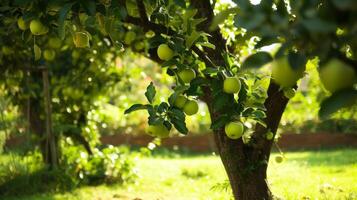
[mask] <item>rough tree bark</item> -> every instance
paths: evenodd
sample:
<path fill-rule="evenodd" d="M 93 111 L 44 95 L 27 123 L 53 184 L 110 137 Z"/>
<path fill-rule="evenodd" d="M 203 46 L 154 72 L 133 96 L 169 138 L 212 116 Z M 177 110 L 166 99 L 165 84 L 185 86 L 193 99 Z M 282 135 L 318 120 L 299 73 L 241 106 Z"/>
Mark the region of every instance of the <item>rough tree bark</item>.
<path fill-rule="evenodd" d="M 252 145 L 245 145 L 241 139 L 237 140 L 229 139 L 225 134 L 224 129 L 220 129 L 214 132 L 214 139 L 220 156 L 228 176 L 234 197 L 236 200 L 259 200 L 264 199 L 268 200 L 274 198 L 269 188 L 266 173 L 272 144 L 272 140 L 265 139 L 265 133 L 269 130 L 275 134 L 288 101 L 284 96 L 278 85 L 271 81 L 267 92 L 268 96 L 264 104 L 267 110 L 266 113 L 267 117 L 265 121 L 267 128 L 257 124 L 254 132 L 252 136 Z M 218 29 L 212 32 L 208 28 L 214 16 L 213 9 L 209 0 L 203 0 L 199 1 L 191 0 L 192 5 L 199 10 L 198 15 L 207 19 L 200 27 L 207 32 L 211 34 L 210 42 L 216 45 L 216 49 L 204 49 L 209 58 L 213 58 L 214 65 L 220 66 L 224 65 L 224 60 L 222 56 L 223 51 L 226 51 L 226 43 Z M 212 108 L 212 97 L 210 89 L 206 88 L 206 94 L 204 98 L 209 108 L 212 121 L 215 121 L 222 114 L 214 112 Z"/>
<path fill-rule="evenodd" d="M 233 194 L 235 199 L 244 200 L 259 200 L 263 199 L 268 200 L 274 198 L 269 188 L 266 173 L 272 144 L 272 140 L 265 139 L 265 135 L 269 128 L 275 135 L 282 115 L 288 102 L 288 99 L 284 97 L 282 91 L 279 91 L 279 86 L 272 82 L 271 82 L 268 89 L 268 97 L 265 102 L 265 106 L 267 109 L 265 123 L 267 124 L 267 128 L 257 124 L 254 132 L 252 136 L 253 144 L 251 145 L 247 145 L 243 143 L 242 139 L 236 140 L 229 139 L 222 128 L 214 132 L 214 139 L 220 156 L 223 163 L 229 179 Z M 209 107 L 212 121 L 216 119 L 220 116 L 220 113 L 215 113 L 212 108 L 212 102 L 209 95 L 206 95 L 206 102 Z"/>

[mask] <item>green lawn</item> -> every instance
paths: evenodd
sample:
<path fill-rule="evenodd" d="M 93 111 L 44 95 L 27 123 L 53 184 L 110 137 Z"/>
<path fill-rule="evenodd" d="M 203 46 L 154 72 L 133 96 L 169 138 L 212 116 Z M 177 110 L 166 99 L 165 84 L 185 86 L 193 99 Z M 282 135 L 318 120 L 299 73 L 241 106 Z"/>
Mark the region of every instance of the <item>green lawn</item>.
<path fill-rule="evenodd" d="M 195 156 L 172 158 L 141 158 L 137 160 L 139 174 L 140 178 L 136 184 L 128 185 L 124 187 L 116 185 L 112 186 L 83 187 L 67 193 L 51 194 L 45 194 L 30 196 L 12 198 L 8 197 L 0 199 L 27 200 L 79 199 L 92 200 L 108 200 L 112 199 L 133 200 L 219 200 L 230 199 L 230 193 L 225 190 L 226 176 L 222 165 L 218 157 L 213 156 Z M 345 149 L 341 150 L 308 151 L 300 152 L 285 152 L 286 159 L 281 165 L 274 162 L 270 162 L 268 175 L 272 190 L 274 194 L 285 199 L 329 199 L 333 200 L 346 199 L 357 199 L 357 149 Z"/>

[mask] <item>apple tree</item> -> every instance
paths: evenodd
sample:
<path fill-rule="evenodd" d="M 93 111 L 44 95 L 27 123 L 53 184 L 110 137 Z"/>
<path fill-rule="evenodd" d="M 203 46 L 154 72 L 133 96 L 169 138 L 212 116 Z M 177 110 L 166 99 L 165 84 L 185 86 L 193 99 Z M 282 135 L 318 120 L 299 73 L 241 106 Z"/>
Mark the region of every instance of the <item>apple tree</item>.
<path fill-rule="evenodd" d="M 205 103 L 209 109 L 214 140 L 228 176 L 235 199 L 272 199 L 273 195 L 269 189 L 266 172 L 273 142 L 281 117 L 288 102 L 297 87 L 297 81 L 304 76 L 306 62 L 311 59 L 318 58 L 320 62 L 320 77 L 325 87 L 332 95 L 321 103 L 320 116 L 325 117 L 342 107 L 355 105 L 356 99 L 356 57 L 356 4 L 354 0 L 330 0 L 326 1 L 310 0 L 303 1 L 263 0 L 259 2 L 244 0 L 234 0 L 229 4 L 220 1 L 200 0 L 136 0 L 38 1 L 19 0 L 7 3 L 5 7 L 14 8 L 12 15 L 16 18 L 24 17 L 18 26 L 26 33 L 25 26 L 28 22 L 32 33 L 36 39 L 48 34 L 56 34 L 63 40 L 71 39 L 76 47 L 90 49 L 94 51 L 98 48 L 90 39 L 94 37 L 107 43 L 109 47 L 130 49 L 159 63 L 176 82 L 172 89 L 172 94 L 166 101 L 155 104 L 156 91 L 153 82 L 148 86 L 145 94 L 148 104 L 136 104 L 127 109 L 126 114 L 138 110 L 147 110 L 149 114 L 148 123 L 148 134 L 159 137 L 168 137 L 173 127 L 183 134 L 188 134 L 185 118 L 198 112 L 198 101 Z M 264 47 L 272 44 L 280 44 L 275 53 L 264 51 Z M 267 75 L 256 69 L 267 64 L 271 65 L 271 73 Z M 33 45 L 36 59 L 41 45 Z"/>
<path fill-rule="evenodd" d="M 95 50 L 77 47 L 83 41 L 82 37 L 78 43 L 76 36 L 63 40 L 46 25 L 37 19 L 31 20 L 19 14 L 19 8 L 12 5 L 10 1 L 2 5 L 4 20 L 0 21 L 2 27 L 9 27 L 0 33 L 1 52 L 0 85 L 4 90 L 4 95 L 10 98 L 14 106 L 18 106 L 20 112 L 27 123 L 19 125 L 30 133 L 35 142 L 40 148 L 44 162 L 52 168 L 57 166 L 61 157 L 61 153 L 58 144 L 61 136 L 70 138 L 77 144 L 82 145 L 90 156 L 93 152 L 93 148 L 100 142 L 95 123 L 88 119 L 88 113 L 97 108 L 95 101 L 99 101 L 101 95 L 106 92 L 120 80 L 121 75 L 113 60 L 121 52 L 121 48 L 112 48 L 94 34 L 90 41 L 96 46 Z M 83 42 L 89 42 L 89 35 L 85 34 L 88 40 Z"/>

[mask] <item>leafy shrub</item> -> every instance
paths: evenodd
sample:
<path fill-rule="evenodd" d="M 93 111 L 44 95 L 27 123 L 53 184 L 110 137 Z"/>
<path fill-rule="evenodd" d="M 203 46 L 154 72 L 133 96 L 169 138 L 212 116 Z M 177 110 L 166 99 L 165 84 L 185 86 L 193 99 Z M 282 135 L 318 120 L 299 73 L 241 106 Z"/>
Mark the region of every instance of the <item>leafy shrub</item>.
<path fill-rule="evenodd" d="M 136 177 L 136 172 L 134 168 L 134 163 L 132 157 L 129 153 L 129 148 L 125 147 L 115 147 L 111 145 L 100 149 L 94 147 L 93 154 L 94 155 L 90 155 L 85 151 L 76 146 L 71 146 L 64 148 L 62 164 L 66 174 L 70 175 L 74 179 L 76 180 L 77 184 L 94 185 L 104 183 L 110 184 L 113 183 L 125 183 L 134 181 Z"/>
<path fill-rule="evenodd" d="M 0 170 L 0 195 L 16 195 L 20 194 L 23 195 L 43 192 L 68 190 L 74 188 L 75 184 L 68 175 L 63 173 L 63 170 L 59 169 L 55 170 L 48 170 L 44 165 L 40 154 L 37 150 L 33 152 L 30 152 L 25 155 L 15 154 L 14 153 L 10 154 L 2 155 L 1 159 Z"/>
<path fill-rule="evenodd" d="M 62 146 L 62 158 L 58 169 L 49 169 L 43 164 L 42 157 L 38 150 L 33 152 L 29 152 L 24 155 L 16 154 L 3 154 L 0 158 L 0 200 L 1 196 L 22 195 L 28 195 L 37 193 L 67 191 L 83 185 L 111 184 L 116 183 L 123 184 L 134 181 L 137 176 L 134 166 L 133 157 L 134 154 L 129 154 L 129 147 L 117 147 L 109 146 L 98 149 L 99 148 L 93 148 L 93 155 L 88 155 L 81 146 L 67 145 L 69 146 Z"/>

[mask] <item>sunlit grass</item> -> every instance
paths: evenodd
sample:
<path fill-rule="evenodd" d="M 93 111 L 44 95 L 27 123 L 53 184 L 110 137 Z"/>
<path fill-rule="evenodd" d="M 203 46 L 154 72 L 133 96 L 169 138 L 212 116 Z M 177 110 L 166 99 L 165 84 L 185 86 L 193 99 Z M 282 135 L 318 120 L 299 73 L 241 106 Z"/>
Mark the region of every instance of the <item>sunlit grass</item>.
<path fill-rule="evenodd" d="M 112 186 L 83 187 L 70 192 L 57 194 L 43 194 L 39 195 L 4 199 L 52 200 L 57 199 L 89 199 L 102 200 L 115 199 L 132 200 L 136 198 L 144 200 L 208 200 L 210 199 L 215 200 L 230 199 L 230 193 L 224 190 L 224 187 L 216 187 L 220 184 L 224 184 L 227 179 L 222 164 L 217 156 L 187 156 L 189 157 L 171 158 L 141 158 L 137 160 L 138 168 L 140 174 L 140 178 L 136 184 L 128 185 L 124 187 L 116 185 Z M 345 199 L 357 199 L 357 149 L 345 149 L 343 150 L 291 152 L 285 152 L 286 159 L 281 165 L 271 161 L 268 172 L 269 180 L 274 194 L 285 199 L 330 199 L 334 200 Z M 215 186 L 216 190 L 211 188 Z M 275 152 L 272 157 L 276 156 Z"/>

